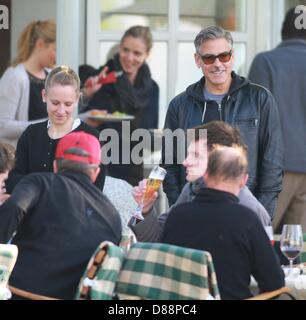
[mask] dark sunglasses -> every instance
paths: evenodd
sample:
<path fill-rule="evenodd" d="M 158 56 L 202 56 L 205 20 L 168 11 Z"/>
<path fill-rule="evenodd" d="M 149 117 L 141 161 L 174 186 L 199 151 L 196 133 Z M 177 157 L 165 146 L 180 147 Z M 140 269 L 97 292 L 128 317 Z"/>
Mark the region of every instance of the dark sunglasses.
<path fill-rule="evenodd" d="M 230 52 L 225 52 L 221 53 L 218 55 L 207 54 L 202 56 L 200 55 L 199 55 L 201 58 L 204 64 L 209 65 L 214 63 L 217 58 L 218 58 L 219 61 L 223 63 L 227 62 L 231 59 L 232 55 L 232 50 L 228 51 Z"/>

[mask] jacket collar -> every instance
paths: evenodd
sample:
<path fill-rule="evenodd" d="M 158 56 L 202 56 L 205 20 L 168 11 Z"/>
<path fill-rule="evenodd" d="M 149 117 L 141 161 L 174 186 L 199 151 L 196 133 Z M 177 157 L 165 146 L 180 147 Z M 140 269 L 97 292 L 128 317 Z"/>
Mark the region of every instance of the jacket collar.
<path fill-rule="evenodd" d="M 201 189 L 200 189 L 194 200 L 196 201 L 207 202 L 214 202 L 219 203 L 223 202 L 228 203 L 238 203 L 239 201 L 238 197 L 231 193 L 214 189 L 208 188 L 203 188 Z"/>
<path fill-rule="evenodd" d="M 205 85 L 205 77 L 203 76 L 199 81 L 187 87 L 186 91 L 187 95 L 192 97 L 193 98 L 197 101 L 203 104 L 205 101 L 203 93 L 203 89 Z M 231 96 L 234 93 L 250 83 L 250 81 L 243 77 L 238 75 L 237 75 L 233 70 L 231 74 L 232 78 L 232 82 L 228 93 L 227 96 Z"/>

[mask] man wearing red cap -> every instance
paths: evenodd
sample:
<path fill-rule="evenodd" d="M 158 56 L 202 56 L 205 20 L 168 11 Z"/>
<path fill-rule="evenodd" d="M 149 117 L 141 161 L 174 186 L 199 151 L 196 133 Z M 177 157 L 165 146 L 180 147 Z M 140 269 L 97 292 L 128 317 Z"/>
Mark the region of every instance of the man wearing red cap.
<path fill-rule="evenodd" d="M 10 280 L 12 286 L 38 294 L 64 299 L 73 299 L 80 279 L 93 252 L 100 243 L 106 240 L 119 245 L 121 234 L 121 221 L 118 213 L 111 203 L 93 183 L 98 175 L 100 170 L 99 166 L 101 157 L 100 145 L 98 140 L 93 136 L 84 132 L 73 132 L 63 137 L 58 144 L 55 156 L 54 173 L 33 173 L 25 176 L 14 190 L 11 196 L 0 208 L 0 243 L 8 243 L 16 229 L 17 233 L 12 237 L 12 243 L 17 245 L 19 249 L 18 259 Z"/>

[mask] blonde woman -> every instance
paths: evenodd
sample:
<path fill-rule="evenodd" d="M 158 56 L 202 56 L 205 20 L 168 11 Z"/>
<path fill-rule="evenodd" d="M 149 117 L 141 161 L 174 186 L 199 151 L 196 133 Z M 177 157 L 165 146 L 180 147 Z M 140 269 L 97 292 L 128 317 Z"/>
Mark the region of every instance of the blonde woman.
<path fill-rule="evenodd" d="M 43 98 L 47 106 L 48 120 L 39 123 L 31 124 L 22 134 L 18 141 L 16 152 L 16 163 L 8 178 L 6 185 L 8 192 L 11 192 L 15 186 L 24 175 L 35 172 L 52 172 L 56 146 L 61 138 L 67 134 L 74 131 L 83 131 L 99 138 L 99 132 L 94 128 L 81 121 L 80 119 L 74 119 L 74 113 L 78 105 L 80 94 L 80 81 L 78 75 L 70 68 L 66 66 L 58 66 L 51 71 L 46 79 L 45 88 L 42 93 Z M 102 169 L 95 183 L 102 191 L 104 183 L 105 170 Z"/>
<path fill-rule="evenodd" d="M 20 135 L 29 124 L 43 118 L 47 118 L 47 113 L 45 104 L 41 98 L 41 91 L 48 73 L 47 69 L 51 68 L 55 65 L 56 51 L 56 26 L 54 21 L 49 20 L 43 21 L 34 21 L 27 25 L 20 36 L 18 43 L 18 52 L 16 57 L 9 68 L 5 72 L 0 81 L 0 138 L 5 141 L 15 145 Z"/>

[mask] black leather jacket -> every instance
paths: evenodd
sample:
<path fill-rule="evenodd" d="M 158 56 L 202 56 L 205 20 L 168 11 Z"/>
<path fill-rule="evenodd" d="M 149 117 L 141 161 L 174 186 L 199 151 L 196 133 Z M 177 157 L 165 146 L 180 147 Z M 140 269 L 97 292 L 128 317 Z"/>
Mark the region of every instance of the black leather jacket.
<path fill-rule="evenodd" d="M 240 132 L 248 147 L 249 169 L 249 174 L 248 187 L 264 206 L 272 217 L 274 212 L 278 193 L 280 192 L 282 187 L 283 165 L 283 144 L 278 110 L 274 99 L 272 95 L 267 89 L 249 82 L 244 78 L 237 75 L 233 71 L 232 76 L 232 83 L 229 92 L 222 102 L 219 108 L 220 120 L 224 121 L 239 128 Z M 173 130 L 180 128 L 185 130 L 202 124 L 203 112 L 205 104 L 210 103 L 217 103 L 205 101 L 203 93 L 205 78 L 203 77 L 200 81 L 188 87 L 186 91 L 175 97 L 170 103 L 167 113 L 164 127 Z M 185 176 L 185 171 L 182 165 L 176 163 L 174 158 L 174 165 L 163 164 L 168 173 L 164 182 L 164 190 L 167 194 L 170 205 L 176 201 L 186 181 Z M 165 156 L 165 149 L 163 149 L 163 160 Z"/>

